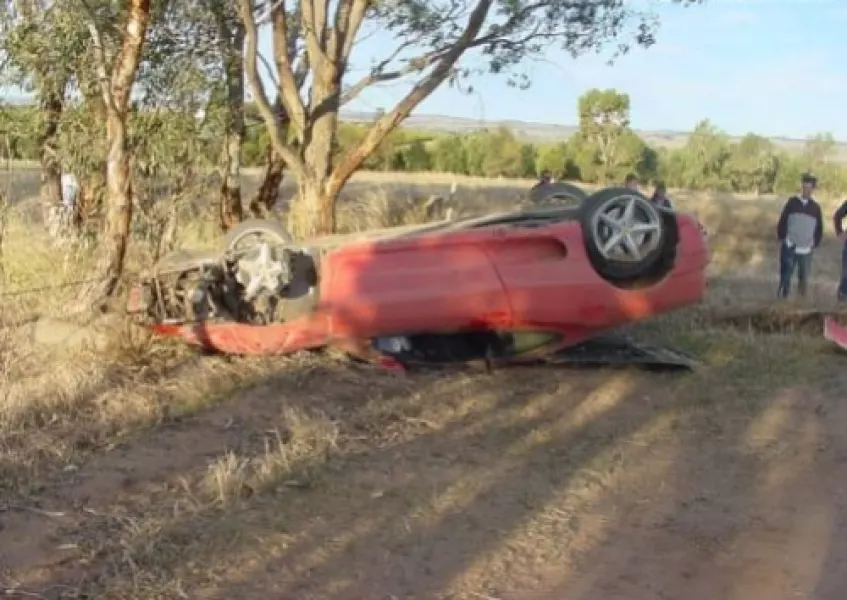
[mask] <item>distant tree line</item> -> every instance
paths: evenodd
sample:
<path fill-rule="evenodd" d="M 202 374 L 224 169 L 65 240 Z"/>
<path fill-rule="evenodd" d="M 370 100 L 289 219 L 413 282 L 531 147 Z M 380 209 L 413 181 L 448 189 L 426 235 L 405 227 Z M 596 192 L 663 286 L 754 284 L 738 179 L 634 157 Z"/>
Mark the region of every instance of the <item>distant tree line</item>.
<path fill-rule="evenodd" d="M 735 142 L 707 119 L 698 123 L 684 144 L 676 148 L 652 147 L 630 127 L 630 96 L 612 89 L 591 89 L 578 100 L 578 129 L 569 139 L 551 143 L 526 143 L 505 127 L 464 134 L 443 134 L 398 127 L 364 163 L 364 169 L 379 171 L 443 172 L 486 177 L 533 178 L 548 170 L 557 178 L 592 183 L 609 183 L 622 180 L 629 171 L 636 174 L 646 183 L 662 180 L 670 187 L 704 190 L 764 194 L 794 192 L 803 171 L 816 172 L 822 193 L 839 194 L 847 192 L 847 165 L 835 161 L 837 145 L 831 133 L 818 134 L 808 139 L 802 151 L 791 152 L 778 148 L 771 140 L 751 132 Z M 184 136 L 197 134 L 193 115 L 157 112 L 133 117 L 136 162 L 145 165 L 155 163 L 157 154 L 170 154 L 165 145 L 185 146 Z M 39 159 L 39 113 L 34 107 L 0 107 L 0 158 Z M 264 166 L 267 160 L 268 134 L 254 106 L 246 105 L 246 132 L 241 151 L 244 166 Z M 369 124 L 342 123 L 334 145 L 339 156 L 360 142 L 369 129 Z M 219 140 L 199 138 L 191 143 L 192 151 L 207 154 L 205 162 L 212 166 L 219 151 Z M 66 145 L 74 145 L 73 131 L 66 133 Z"/>

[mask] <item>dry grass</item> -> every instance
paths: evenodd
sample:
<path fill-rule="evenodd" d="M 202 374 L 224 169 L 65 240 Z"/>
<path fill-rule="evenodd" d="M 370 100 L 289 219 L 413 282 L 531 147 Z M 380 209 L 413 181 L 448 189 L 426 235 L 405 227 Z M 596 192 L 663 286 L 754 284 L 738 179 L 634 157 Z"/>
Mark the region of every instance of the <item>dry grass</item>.
<path fill-rule="evenodd" d="M 664 571 L 651 575 L 671 597 L 727 597 L 718 583 L 681 584 L 669 575 L 746 552 L 771 557 L 826 554 L 822 547 L 796 546 L 799 534 L 788 525 L 780 538 L 781 514 L 810 505 L 802 490 L 820 491 L 816 468 L 824 479 L 842 475 L 828 460 L 847 417 L 837 403 L 847 389 L 841 356 L 830 354 L 819 336 L 766 335 L 708 319 L 717 310 L 770 306 L 776 285 L 774 228 L 781 200 L 675 193 L 678 206 L 696 212 L 710 230 L 713 250 L 712 281 L 705 305 L 639 326 L 640 334 L 699 354 L 707 366 L 699 373 L 681 376 L 635 372 L 520 369 L 497 372 L 420 373 L 404 379 L 334 358 L 241 359 L 201 357 L 178 345 L 120 335 L 109 349 L 47 355 L 10 325 L 40 313 L 61 314 L 76 293 L 73 287 L 3 298 L 0 340 L 0 587 L 53 598 L 83 591 L 96 598 L 526 598 L 529 590 L 543 590 L 555 597 L 605 598 L 615 580 L 625 598 L 643 598 L 647 594 L 620 581 L 639 577 L 649 548 L 670 548 Z M 86 254 L 55 252 L 24 222 L 29 206 L 17 204 L 3 236 L 3 292 L 75 281 L 85 271 Z M 380 182 L 363 174 L 358 184 L 370 190 L 340 207 L 342 222 L 349 231 L 421 221 L 420 199 L 445 192 L 451 178 Z M 514 204 L 529 183 L 461 181 L 456 202 L 466 212 L 501 210 Z M 809 308 L 830 309 L 841 258 L 837 243 L 829 238 L 816 257 Z M 202 220 L 182 229 L 180 243 L 203 246 L 214 239 L 214 225 Z M 767 591 L 774 574 L 763 571 L 746 597 L 782 597 Z M 771 542 L 755 538 L 755 518 L 772 523 Z M 62 518 L 45 517 L 38 510 L 61 510 Z M 141 249 L 132 257 L 136 267 L 148 256 Z M 797 573 L 809 559 L 797 560 L 790 568 Z M 796 580 L 794 588 L 813 589 L 812 583 Z"/>

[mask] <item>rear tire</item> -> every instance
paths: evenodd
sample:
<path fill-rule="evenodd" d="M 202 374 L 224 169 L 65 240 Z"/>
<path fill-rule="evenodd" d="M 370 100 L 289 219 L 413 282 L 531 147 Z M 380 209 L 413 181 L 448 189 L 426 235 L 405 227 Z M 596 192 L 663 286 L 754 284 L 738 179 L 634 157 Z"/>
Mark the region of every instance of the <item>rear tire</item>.
<path fill-rule="evenodd" d="M 600 276 L 615 283 L 621 283 L 655 275 L 655 270 L 660 260 L 667 256 L 669 245 L 676 246 L 673 215 L 668 217 L 658 210 L 648 198 L 639 192 L 626 188 L 614 187 L 600 190 L 587 198 L 581 207 L 579 218 L 582 228 L 586 251 L 593 266 Z M 631 213 L 629 217 L 625 216 L 628 207 Z"/>

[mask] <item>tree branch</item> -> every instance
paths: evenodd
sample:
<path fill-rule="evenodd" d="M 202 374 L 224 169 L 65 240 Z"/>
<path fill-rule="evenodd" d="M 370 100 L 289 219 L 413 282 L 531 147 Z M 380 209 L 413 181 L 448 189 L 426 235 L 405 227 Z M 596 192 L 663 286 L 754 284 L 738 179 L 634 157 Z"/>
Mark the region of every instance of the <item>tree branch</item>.
<path fill-rule="evenodd" d="M 304 33 L 305 40 L 310 62 L 315 68 L 321 69 L 325 63 L 329 60 L 323 49 L 322 43 L 317 34 L 316 29 L 316 18 L 313 0 L 300 0 L 301 14 L 301 27 Z"/>
<path fill-rule="evenodd" d="M 415 85 L 412 89 L 392 110 L 376 121 L 363 140 L 353 149 L 346 154 L 332 174 L 328 186 L 328 194 L 332 196 L 340 192 L 341 188 L 364 161 L 400 123 L 450 75 L 456 63 L 475 40 L 484 24 L 494 0 L 479 0 L 472 12 L 461 35 L 452 46 L 437 62 L 431 72 Z"/>
<path fill-rule="evenodd" d="M 349 16 L 340 52 L 339 59 L 346 65 L 351 53 L 360 28 L 364 19 L 368 4 L 368 0 L 355 0 Z"/>
<path fill-rule="evenodd" d="M 345 105 L 354 99 L 366 89 L 371 86 L 377 84 L 395 80 L 411 74 L 421 72 L 438 60 L 439 54 L 435 53 L 434 54 L 426 55 L 411 59 L 404 68 L 393 71 L 381 71 L 379 66 L 370 73 L 348 88 L 341 96 L 340 104 Z"/>
<path fill-rule="evenodd" d="M 294 69 L 294 76 L 298 91 L 301 90 L 309 73 L 310 63 L 309 65 L 308 54 L 304 51 L 301 55 Z"/>
<path fill-rule="evenodd" d="M 327 20 L 329 0 L 305 0 L 306 3 L 310 3 L 313 13 L 313 24 L 319 44 L 322 49 L 326 47 L 327 41 L 327 30 L 328 18 Z M 337 0 L 339 8 L 347 3 L 351 0 Z"/>
<path fill-rule="evenodd" d="M 369 74 L 360 79 L 357 83 L 349 87 L 342 95 L 340 102 L 341 106 L 350 102 L 368 87 L 377 83 L 394 80 L 411 73 L 416 70 L 410 68 L 415 59 L 408 61 L 406 69 L 399 69 L 393 72 L 399 74 L 396 76 L 390 76 L 385 70 L 397 57 L 403 50 L 418 43 L 420 36 L 417 38 L 403 42 L 388 57 L 381 61 L 370 70 Z"/>
<path fill-rule="evenodd" d="M 239 9 L 245 28 L 245 72 L 251 88 L 258 110 L 264 121 L 275 152 L 279 155 L 301 180 L 306 177 L 306 165 L 297 153 L 283 141 L 279 124 L 272 109 L 259 76 L 257 63 L 258 49 L 258 33 L 252 13 L 252 5 L 251 0 L 239 0 Z"/>
<path fill-rule="evenodd" d="M 111 95 L 115 106 L 122 112 L 126 109 L 137 69 L 140 62 L 142 51 L 146 36 L 146 31 L 150 16 L 150 6 L 151 0 L 133 0 L 129 2 L 127 21 L 122 44 L 111 78 Z"/>
<path fill-rule="evenodd" d="M 298 139 L 302 140 L 306 126 L 306 116 L 305 109 L 297 82 L 292 68 L 290 54 L 291 44 L 289 35 L 287 18 L 284 5 L 275 7 L 271 16 L 272 22 L 274 56 L 279 82 L 278 92 L 284 103 L 296 135 Z"/>
<path fill-rule="evenodd" d="M 87 26 L 92 42 L 92 50 L 94 57 L 94 62 L 95 74 L 103 101 L 108 111 L 117 110 L 113 100 L 111 80 L 109 73 L 108 61 L 106 57 L 102 36 L 96 22 L 96 15 L 86 2 L 82 2 L 82 6 L 87 14 Z"/>

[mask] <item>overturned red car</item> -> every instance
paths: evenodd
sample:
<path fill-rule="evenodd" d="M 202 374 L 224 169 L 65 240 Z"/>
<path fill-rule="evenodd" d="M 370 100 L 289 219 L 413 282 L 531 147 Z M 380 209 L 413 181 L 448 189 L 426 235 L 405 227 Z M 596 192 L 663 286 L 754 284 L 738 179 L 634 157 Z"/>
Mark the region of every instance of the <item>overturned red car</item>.
<path fill-rule="evenodd" d="M 248 220 L 231 231 L 221 249 L 196 252 L 177 252 L 165 257 L 131 291 L 128 310 L 160 334 L 177 336 L 212 351 L 235 354 L 281 354 L 333 346 L 367 361 L 401 365 L 466 361 L 514 362 L 551 354 L 621 326 L 698 303 L 704 295 L 708 248 L 705 234 L 694 215 L 662 209 L 634 190 L 612 187 L 589 195 L 573 185 L 558 183 L 533 190 L 533 197 L 566 198 L 575 206 L 535 206 L 526 210 L 370 232 L 359 237 L 333 237 L 295 243 L 279 223 L 268 220 Z"/>

